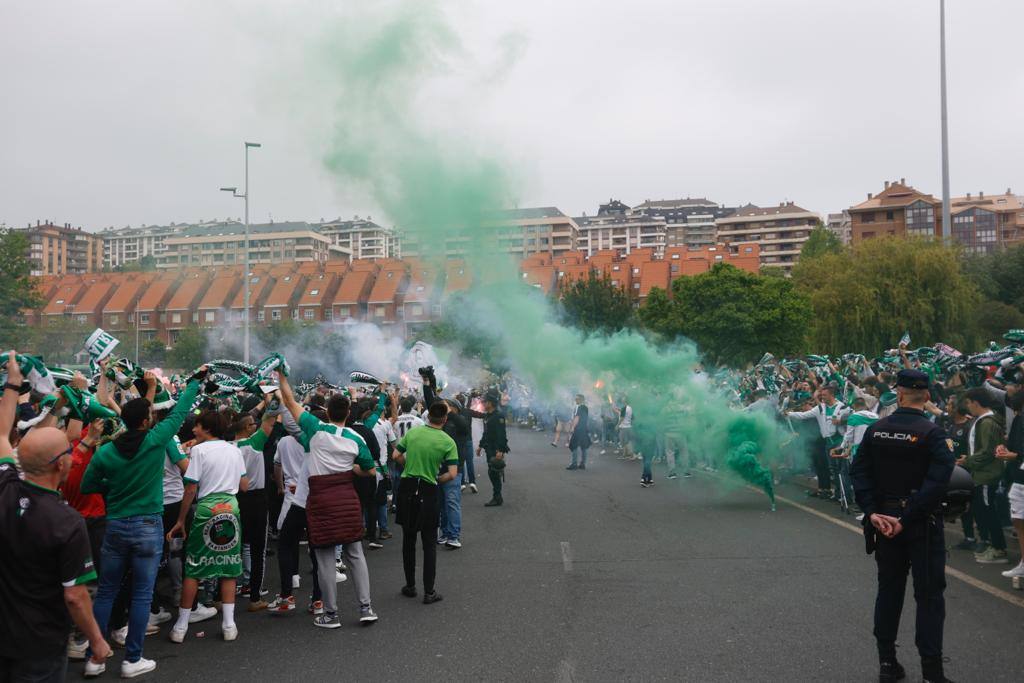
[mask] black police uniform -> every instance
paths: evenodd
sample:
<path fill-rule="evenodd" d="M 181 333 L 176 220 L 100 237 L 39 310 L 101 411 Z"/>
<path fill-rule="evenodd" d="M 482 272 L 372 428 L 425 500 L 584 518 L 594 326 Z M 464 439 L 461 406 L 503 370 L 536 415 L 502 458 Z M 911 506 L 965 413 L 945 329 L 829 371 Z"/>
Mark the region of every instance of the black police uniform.
<path fill-rule="evenodd" d="M 932 677 L 925 670 L 925 677 L 940 680 L 944 616 L 945 562 L 946 550 L 941 516 L 937 515 L 954 467 L 954 456 L 945 431 L 927 418 L 922 411 L 901 407 L 891 415 L 878 421 L 866 431 L 851 467 L 851 475 L 857 502 L 863 511 L 869 553 L 874 548 L 878 570 L 878 589 L 874 617 L 874 630 L 881 662 L 895 663 L 897 634 L 905 595 L 908 570 L 912 570 L 916 604 L 916 643 L 924 668 L 940 672 Z M 891 539 L 875 533 L 869 518 L 874 512 L 898 518 L 904 529 Z M 905 370 L 899 373 L 897 385 L 919 389 L 928 387 L 928 377 L 921 372 Z"/>
<path fill-rule="evenodd" d="M 504 463 L 495 459 L 497 452 L 508 454 L 508 448 L 505 417 L 501 411 L 496 410 L 486 415 L 484 419 L 483 430 L 479 446 L 485 453 L 488 466 L 488 475 L 492 484 L 493 492 L 492 500 L 487 503 L 488 506 L 502 505 L 502 491 Z"/>

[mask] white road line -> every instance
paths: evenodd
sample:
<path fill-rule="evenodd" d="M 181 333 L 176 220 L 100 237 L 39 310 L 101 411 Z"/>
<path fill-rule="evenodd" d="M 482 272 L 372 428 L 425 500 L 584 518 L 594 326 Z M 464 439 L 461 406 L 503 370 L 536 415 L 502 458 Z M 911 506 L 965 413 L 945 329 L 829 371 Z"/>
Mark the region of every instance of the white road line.
<path fill-rule="evenodd" d="M 945 569 L 946 574 L 1013 605 L 1024 608 L 1024 598 L 1016 596 L 1006 591 L 997 588 L 962 571 L 947 565 Z M 777 500 L 811 514 L 860 535 L 864 532 L 860 527 L 784 497 L 776 496 Z M 763 494 L 760 489 L 748 486 L 749 489 Z"/>
<path fill-rule="evenodd" d="M 570 545 L 567 541 L 560 542 L 560 543 L 564 571 L 569 574 L 572 570 L 572 555 Z"/>

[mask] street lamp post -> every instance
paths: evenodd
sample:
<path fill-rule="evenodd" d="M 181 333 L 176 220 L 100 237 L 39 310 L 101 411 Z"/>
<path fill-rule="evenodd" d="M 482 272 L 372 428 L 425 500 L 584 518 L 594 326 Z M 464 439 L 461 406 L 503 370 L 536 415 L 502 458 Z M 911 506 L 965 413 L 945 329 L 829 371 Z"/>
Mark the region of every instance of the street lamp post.
<path fill-rule="evenodd" d="M 943 201 L 942 206 L 942 230 L 943 240 L 948 245 L 951 241 L 951 215 L 950 196 L 947 107 L 946 62 L 945 4 L 945 0 L 940 0 L 940 68 L 941 120 L 942 170 Z"/>
<path fill-rule="evenodd" d="M 250 240 L 249 217 L 249 148 L 261 148 L 261 143 L 244 142 L 244 192 L 239 194 L 236 187 L 221 187 L 221 191 L 231 192 L 234 197 L 244 198 L 244 290 L 243 314 L 244 342 L 243 358 L 246 363 L 250 363 Z"/>

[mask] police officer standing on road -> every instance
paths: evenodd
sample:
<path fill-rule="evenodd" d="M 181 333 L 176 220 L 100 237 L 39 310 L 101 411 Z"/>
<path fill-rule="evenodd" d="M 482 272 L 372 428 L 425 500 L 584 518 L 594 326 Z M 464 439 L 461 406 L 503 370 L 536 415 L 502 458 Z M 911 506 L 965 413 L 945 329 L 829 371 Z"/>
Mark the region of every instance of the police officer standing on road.
<path fill-rule="evenodd" d="M 878 591 L 875 606 L 874 629 L 880 660 L 880 682 L 897 681 L 906 676 L 896 657 L 896 642 L 905 593 L 908 570 L 912 568 L 916 605 L 916 643 L 921 657 L 923 678 L 928 683 L 945 682 L 942 657 L 946 549 L 941 517 L 938 513 L 954 468 L 952 445 L 944 430 L 926 418 L 923 409 L 929 398 L 929 380 L 926 374 L 913 370 L 903 370 L 898 374 L 897 385 L 898 409 L 891 415 L 878 421 L 867 430 L 850 470 L 857 502 L 863 511 L 867 551 L 875 552 L 878 569 Z"/>
<path fill-rule="evenodd" d="M 500 409 L 500 395 L 495 392 L 488 392 L 484 399 L 486 417 L 484 418 L 483 431 L 477 451 L 478 456 L 483 452 L 486 456 L 489 478 L 492 484 L 493 492 L 492 499 L 484 506 L 491 507 L 503 505 L 502 490 L 505 464 L 505 456 L 508 452 L 508 447 L 505 418 Z"/>

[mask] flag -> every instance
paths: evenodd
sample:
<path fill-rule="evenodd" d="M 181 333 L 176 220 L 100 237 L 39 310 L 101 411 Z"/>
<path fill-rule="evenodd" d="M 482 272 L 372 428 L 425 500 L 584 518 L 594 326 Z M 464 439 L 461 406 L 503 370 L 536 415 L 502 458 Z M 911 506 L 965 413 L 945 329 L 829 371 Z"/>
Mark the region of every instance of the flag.
<path fill-rule="evenodd" d="M 89 352 L 91 361 L 97 363 L 111 354 L 115 347 L 119 344 L 119 340 L 114 337 L 100 328 L 97 328 L 87 339 L 85 343 L 85 349 Z"/>
<path fill-rule="evenodd" d="M 910 345 L 911 341 L 911 337 L 909 331 L 905 331 L 902 337 L 901 337 L 898 345 L 906 347 Z"/>

